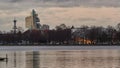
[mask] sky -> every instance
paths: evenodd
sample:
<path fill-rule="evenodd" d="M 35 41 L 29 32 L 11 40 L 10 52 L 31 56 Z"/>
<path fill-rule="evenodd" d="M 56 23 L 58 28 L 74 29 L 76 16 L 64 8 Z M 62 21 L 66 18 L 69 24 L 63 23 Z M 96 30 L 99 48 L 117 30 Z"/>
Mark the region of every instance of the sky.
<path fill-rule="evenodd" d="M 106 27 L 107 25 L 116 26 L 119 22 L 120 24 L 120 0 L 0 0 L 0 30 L 3 31 L 7 31 L 12 30 L 13 26 L 13 19 L 15 18 L 17 21 L 17 27 L 21 27 L 25 29 L 25 17 L 29 16 L 33 8 L 34 9 L 35 9 L 38 14 L 38 15 L 40 19 L 40 24 L 47 24 L 51 27 L 49 28 L 54 28 L 54 27 L 63 23 L 67 25 L 68 26 L 72 26 L 72 25 L 76 27 L 80 27 L 82 25 L 86 25 L 91 26 L 95 25 L 96 26 L 102 26 Z"/>

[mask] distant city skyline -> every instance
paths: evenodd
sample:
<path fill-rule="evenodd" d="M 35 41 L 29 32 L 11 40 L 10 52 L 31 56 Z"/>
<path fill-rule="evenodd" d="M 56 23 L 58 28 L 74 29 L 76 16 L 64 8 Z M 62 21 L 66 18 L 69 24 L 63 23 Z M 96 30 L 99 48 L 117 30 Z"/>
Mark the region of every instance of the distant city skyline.
<path fill-rule="evenodd" d="M 114 26 L 118 24 L 116 23 L 120 23 L 120 0 L 0 0 L 0 30 L 3 31 L 7 31 L 12 30 L 13 26 L 13 23 L 14 17 L 17 21 L 17 27 L 23 27 L 25 30 L 25 17 L 30 15 L 32 9 L 35 9 L 37 12 L 39 16 L 42 25 L 43 24 L 47 24 L 51 27 L 49 28 L 53 28 L 58 25 L 63 23 L 69 26 L 73 26 L 71 25 L 78 27 L 82 25 L 86 25 L 91 26 L 91 25 L 100 26 L 105 26 L 110 25 Z"/>

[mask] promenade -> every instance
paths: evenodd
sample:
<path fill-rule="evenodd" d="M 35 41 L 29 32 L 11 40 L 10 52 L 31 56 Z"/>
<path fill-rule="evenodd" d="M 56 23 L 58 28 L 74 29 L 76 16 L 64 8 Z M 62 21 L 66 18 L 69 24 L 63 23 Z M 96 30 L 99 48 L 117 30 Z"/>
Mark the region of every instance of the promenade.
<path fill-rule="evenodd" d="M 111 49 L 120 50 L 120 46 L 115 45 L 117 46 L 94 46 L 96 45 L 92 46 L 36 46 L 32 45 L 34 46 L 0 46 L 0 51 L 39 51 L 43 50 L 41 51 L 46 50 L 56 50 L 60 51 L 65 50 L 63 51 L 72 50 L 95 50 L 98 49 L 96 50 L 101 49 Z"/>

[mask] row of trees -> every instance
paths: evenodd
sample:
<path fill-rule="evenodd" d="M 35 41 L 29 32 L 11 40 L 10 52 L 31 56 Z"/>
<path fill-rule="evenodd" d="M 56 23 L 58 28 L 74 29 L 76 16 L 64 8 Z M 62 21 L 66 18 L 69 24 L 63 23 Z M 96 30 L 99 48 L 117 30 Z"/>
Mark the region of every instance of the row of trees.
<path fill-rule="evenodd" d="M 34 43 L 42 43 L 57 44 L 55 43 L 62 44 L 70 44 L 72 43 L 73 44 L 77 42 L 74 40 L 77 36 L 78 39 L 78 37 L 83 39 L 87 39 L 91 41 L 91 44 L 120 44 L 120 23 L 115 27 L 111 26 L 107 26 L 106 28 L 101 26 L 97 27 L 99 26 L 93 26 L 89 27 L 85 25 L 82 26 L 78 28 L 73 27 L 75 26 L 69 27 L 64 24 L 62 24 L 58 26 L 56 26 L 56 29 L 50 30 L 28 30 L 24 32 L 20 30 L 17 31 L 17 33 L 12 32 L 14 31 L 7 33 L 0 32 L 0 42 L 1 44 L 6 43 L 4 44 L 11 43 L 24 43 L 22 42 L 31 44 Z"/>
<path fill-rule="evenodd" d="M 49 43 L 53 44 L 60 43 L 58 44 L 68 43 L 68 42 L 71 38 L 71 29 L 65 29 L 63 30 L 28 30 L 24 32 L 23 33 L 19 31 L 20 32 L 14 33 L 1 33 L 0 36 L 0 40 L 1 44 L 11 44 L 9 43 L 15 44 L 19 43 L 30 44 L 35 44 L 35 43 L 39 44 L 44 43 L 44 44 L 48 43 L 51 44 Z"/>
<path fill-rule="evenodd" d="M 120 42 L 120 22 L 119 25 L 118 23 L 116 27 L 110 26 L 105 27 L 107 28 L 100 26 L 93 26 L 89 27 L 84 25 L 79 28 L 82 30 L 77 30 L 74 32 L 73 33 L 73 34 L 78 35 L 79 35 L 79 37 L 86 39 L 87 39 L 91 40 L 92 44 L 119 44 Z"/>

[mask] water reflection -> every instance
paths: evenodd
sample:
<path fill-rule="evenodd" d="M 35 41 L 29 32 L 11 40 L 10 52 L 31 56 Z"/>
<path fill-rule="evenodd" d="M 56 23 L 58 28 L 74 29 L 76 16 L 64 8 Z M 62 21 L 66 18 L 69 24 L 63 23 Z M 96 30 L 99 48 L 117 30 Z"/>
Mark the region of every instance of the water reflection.
<path fill-rule="evenodd" d="M 23 51 L 9 52 L 8 51 L 0 52 L 0 58 L 6 58 L 6 54 L 7 55 L 8 61 L 6 61 L 0 60 L 0 68 L 120 68 L 120 50 L 81 50 L 79 51 L 33 51 L 35 52 L 31 51 L 27 52 Z"/>

